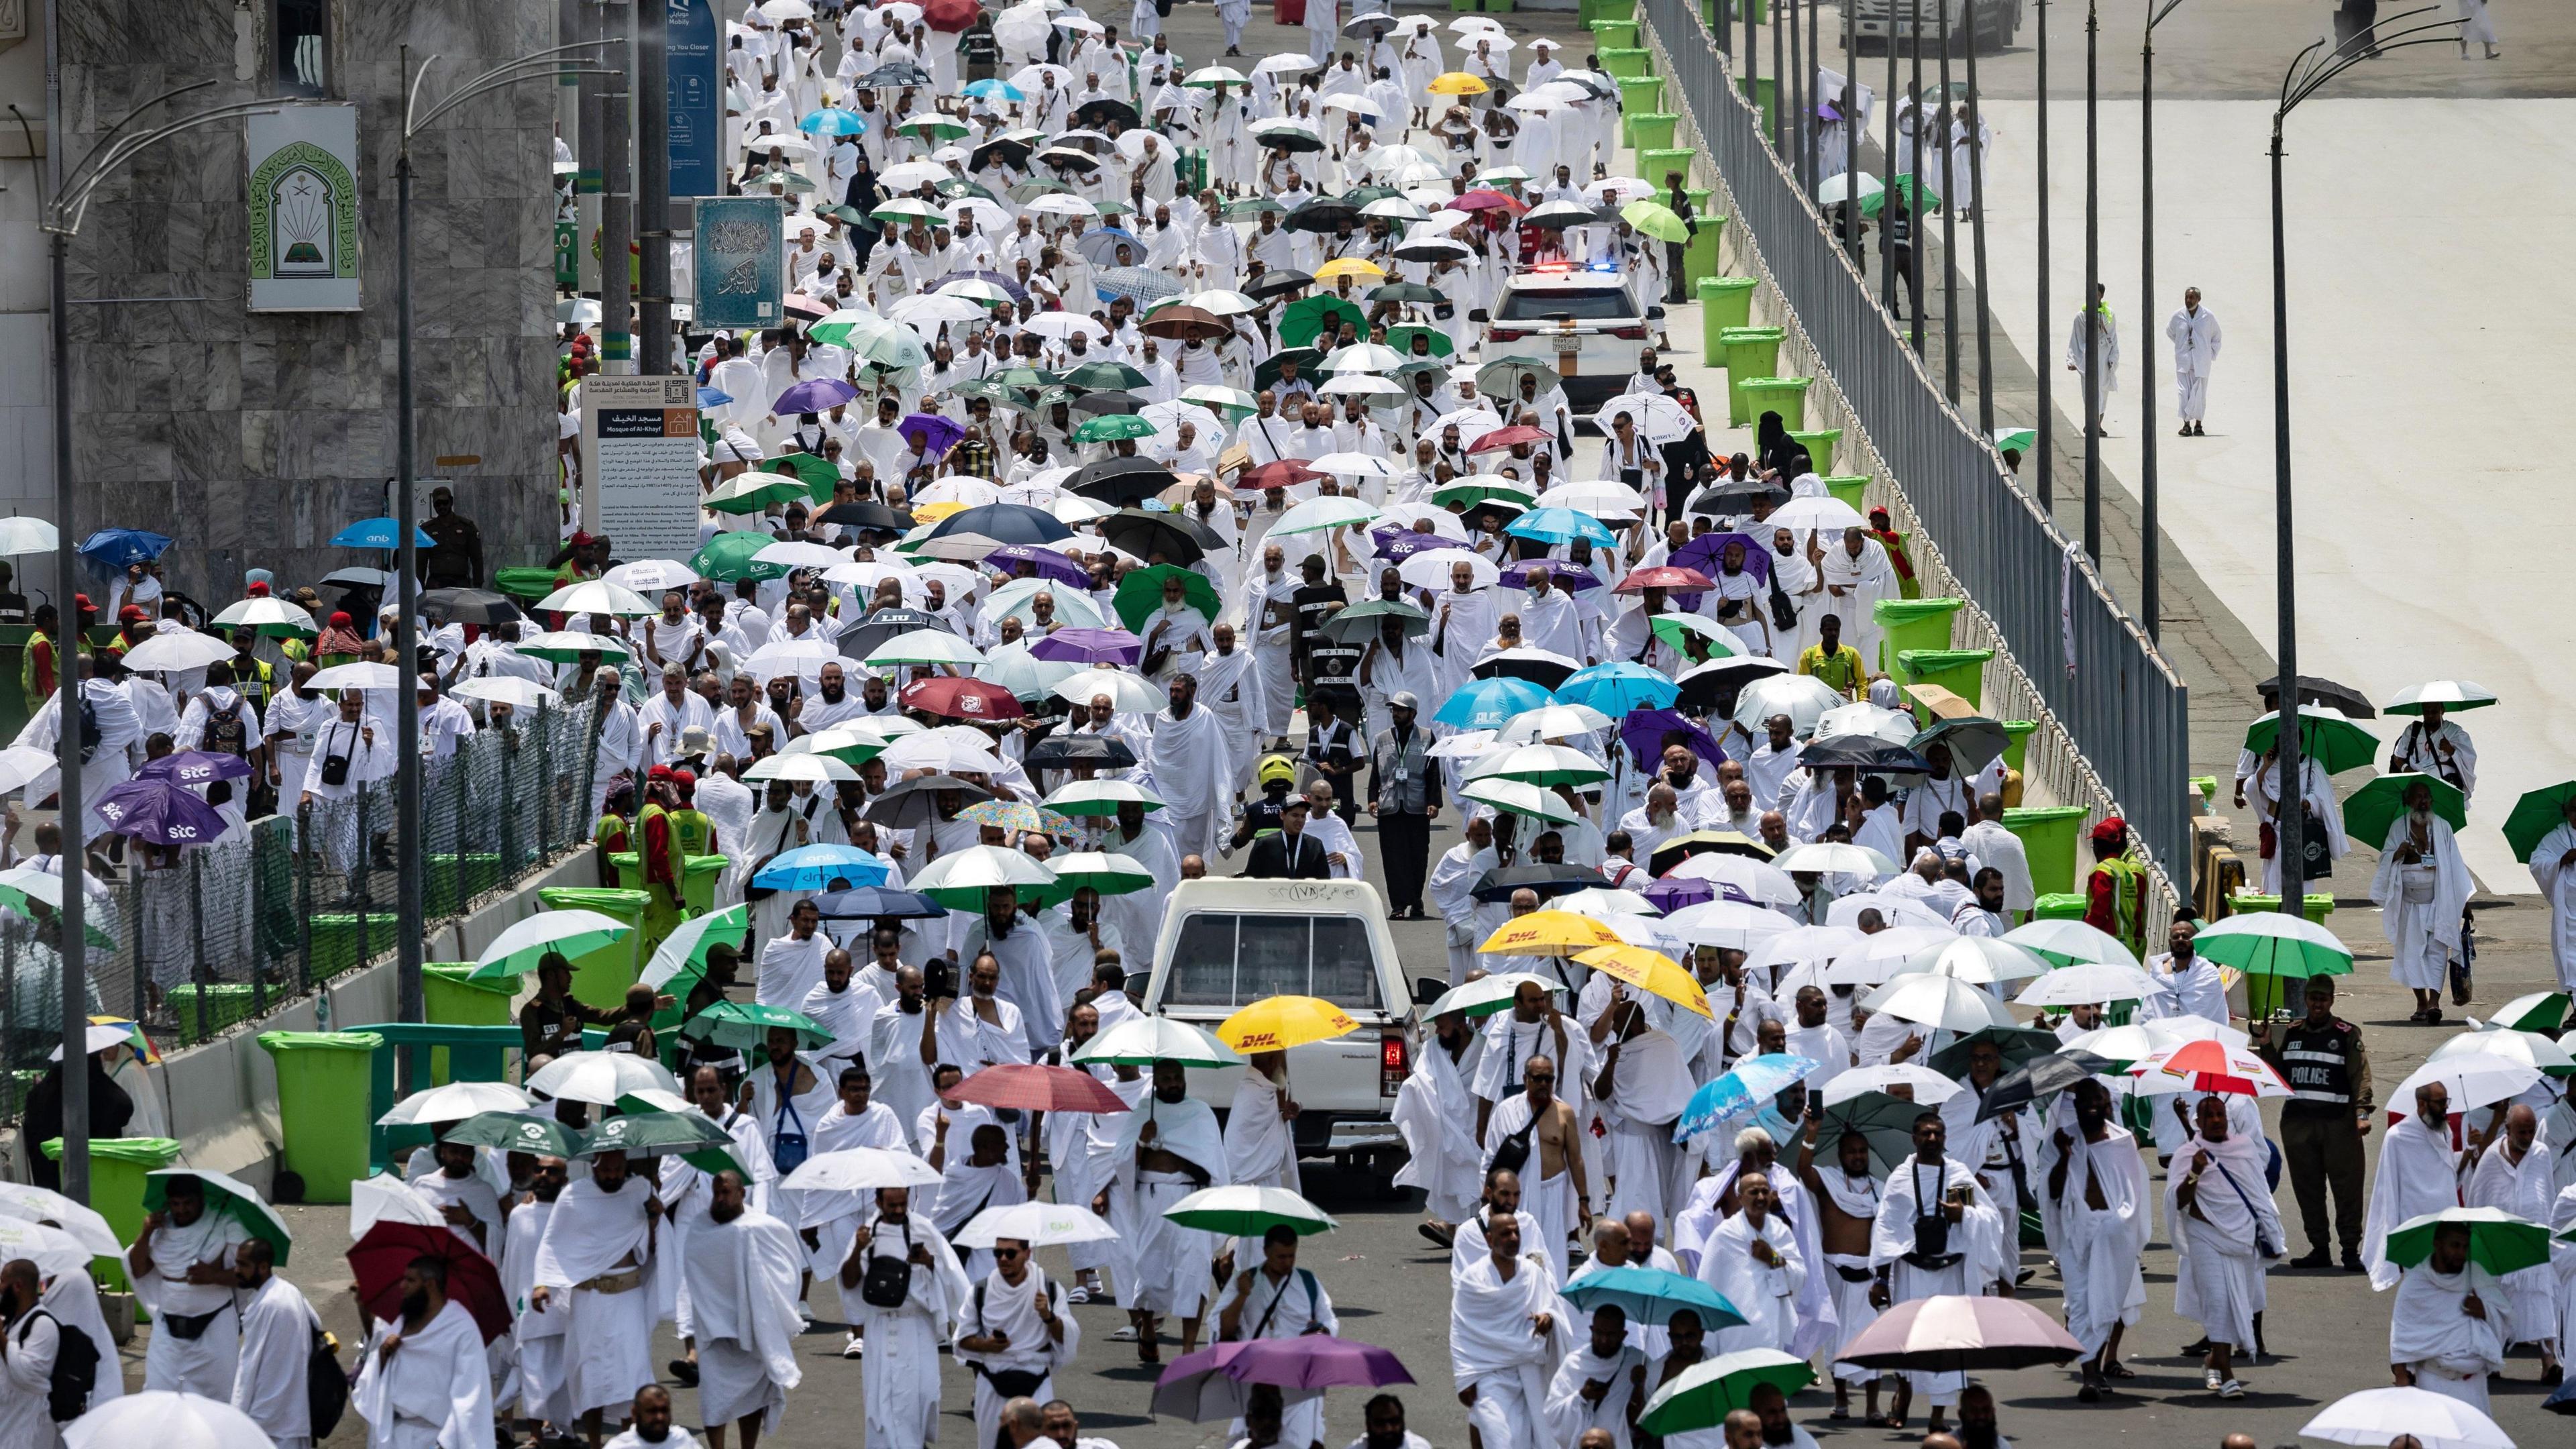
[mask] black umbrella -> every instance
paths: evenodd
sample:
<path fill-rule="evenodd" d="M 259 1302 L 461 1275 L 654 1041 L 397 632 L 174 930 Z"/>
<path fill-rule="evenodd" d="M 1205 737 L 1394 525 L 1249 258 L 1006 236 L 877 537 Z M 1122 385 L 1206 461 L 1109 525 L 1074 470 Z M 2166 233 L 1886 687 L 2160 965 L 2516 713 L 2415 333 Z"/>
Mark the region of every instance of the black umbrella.
<path fill-rule="evenodd" d="M 2007 1069 L 2019 1069 L 2039 1057 L 2053 1053 L 2062 1044 L 2052 1031 L 2016 1026 L 1983 1028 L 1946 1046 L 1926 1059 L 1925 1064 L 1943 1075 L 1962 1080 L 1968 1071 L 1973 1048 L 1980 1043 L 1991 1043 L 1997 1047 Z"/>
<path fill-rule="evenodd" d="M 1289 153 L 1311 153 L 1324 151 L 1324 143 L 1320 136 L 1287 123 L 1283 122 L 1252 133 L 1252 138 L 1256 145 Z"/>
<path fill-rule="evenodd" d="M 1766 656 L 1746 656 L 1715 658 L 1676 677 L 1681 691 L 1677 703 L 1686 709 L 1732 716 L 1735 698 L 1742 688 L 1756 679 L 1788 672 L 1789 666 Z"/>
<path fill-rule="evenodd" d="M 852 501 L 833 505 L 815 517 L 816 524 L 835 524 L 867 531 L 900 533 L 909 531 L 914 525 L 913 515 L 872 501 Z"/>
<path fill-rule="evenodd" d="M 2022 1066 L 1998 1078 L 1985 1094 L 1975 1121 L 1985 1122 L 2017 1108 L 2033 1105 L 2039 1098 L 2067 1090 L 2091 1075 L 2112 1073 L 2118 1064 L 2088 1052 L 2060 1051 L 2032 1057 Z"/>
<path fill-rule="evenodd" d="M 1294 360 L 1301 368 L 1310 368 L 1321 360 L 1323 354 L 1319 349 L 1311 347 L 1282 348 L 1256 365 L 1254 381 L 1256 390 L 1269 388 L 1277 382 L 1284 364 Z"/>
<path fill-rule="evenodd" d="M 958 777 L 941 773 L 900 781 L 869 801 L 861 812 L 864 819 L 895 829 L 917 829 L 937 818 L 939 792 L 956 792 L 966 805 L 994 798 L 992 791 Z"/>
<path fill-rule="evenodd" d="M 935 539 L 960 534 L 973 534 L 1003 543 L 1039 545 L 1059 542 L 1072 536 L 1072 530 L 1046 510 L 1020 504 L 998 503 L 965 509 L 942 520 L 927 537 Z"/>
<path fill-rule="evenodd" d="M 903 61 L 894 61 L 877 67 L 857 78 L 854 85 L 865 88 L 889 88 L 916 87 L 931 84 L 934 78 L 919 66 Z"/>
<path fill-rule="evenodd" d="M 2301 675 L 2299 679 L 2299 703 L 2324 706 L 2353 719 L 2369 719 L 2376 717 L 2376 709 L 2358 689 L 2322 677 Z M 2277 696 L 2280 680 L 2277 674 L 2258 685 L 2258 691 Z"/>
<path fill-rule="evenodd" d="M 1141 456 L 1106 459 L 1086 465 L 1075 474 L 1069 485 L 1073 492 L 1124 508 L 1154 497 L 1178 482 L 1177 475 L 1163 463 Z"/>
<path fill-rule="evenodd" d="M 1407 282 L 1398 282 L 1379 286 L 1365 294 L 1366 300 L 1373 302 L 1389 302 L 1438 304 L 1450 300 L 1444 293 L 1424 285 Z"/>
<path fill-rule="evenodd" d="M 1473 254 L 1473 248 L 1452 238 L 1439 236 L 1424 236 L 1401 241 L 1394 249 L 1394 255 L 1401 260 L 1424 262 L 1436 262 L 1444 260 L 1463 260 Z"/>
<path fill-rule="evenodd" d="M 1136 108 L 1126 101 L 1104 97 L 1087 102 L 1076 108 L 1072 115 L 1078 127 L 1103 128 L 1114 119 L 1123 130 L 1139 125 L 1140 118 Z"/>
<path fill-rule="evenodd" d="M 1540 651 L 1525 648 L 1504 651 L 1473 666 L 1470 673 L 1477 678 L 1505 677 L 1526 680 L 1553 692 L 1580 667 L 1560 660 L 1543 657 Z"/>
<path fill-rule="evenodd" d="M 1358 17 L 1345 22 L 1340 33 L 1347 38 L 1365 38 L 1375 40 L 1391 32 L 1399 23 L 1396 17 L 1387 13 L 1377 13 Z"/>
<path fill-rule="evenodd" d="M 1516 891 L 1527 888 L 1543 899 L 1603 886 L 1603 879 L 1597 871 L 1566 865 L 1524 865 L 1496 868 L 1485 872 L 1472 886 L 1473 899 L 1488 903 L 1507 903 Z"/>
<path fill-rule="evenodd" d="M 1873 736 L 1847 735 L 1811 741 L 1800 750 L 1800 763 L 1810 769 L 1851 768 L 1870 773 L 1929 773 L 1930 765 L 1908 748 Z"/>
<path fill-rule="evenodd" d="M 1080 764 L 1103 769 L 1128 768 L 1138 763 L 1128 745 L 1112 737 L 1096 734 L 1069 734 L 1057 733 L 1040 740 L 1027 750 L 1023 763 L 1028 768 L 1066 769 Z"/>
<path fill-rule="evenodd" d="M 1069 166 L 1087 170 L 1098 170 L 1101 164 L 1099 159 L 1074 147 L 1058 145 L 1049 147 L 1036 155 L 1035 160 L 1040 163 L 1057 167 Z"/>
<path fill-rule="evenodd" d="M 946 908 L 925 895 L 916 892 L 867 885 L 817 895 L 811 898 L 824 919 L 936 919 L 946 915 Z"/>
<path fill-rule="evenodd" d="M 1204 557 L 1208 549 L 1198 533 L 1176 514 L 1128 508 L 1097 521 L 1100 534 L 1109 544 L 1150 562 L 1159 554 L 1167 562 L 1186 567 Z"/>
<path fill-rule="evenodd" d="M 429 590 L 418 595 L 418 604 L 422 614 L 436 624 L 460 623 L 488 626 L 521 620 L 524 616 L 516 603 L 504 594 L 486 590 L 461 587 Z"/>
<path fill-rule="evenodd" d="M 1315 279 L 1308 273 L 1293 269 L 1279 269 L 1265 272 L 1262 276 L 1246 284 L 1242 291 L 1259 301 L 1281 296 L 1315 285 Z"/>
<path fill-rule="evenodd" d="M 1774 853 L 1767 845 L 1734 831 L 1695 831 L 1684 835 L 1673 837 L 1658 845 L 1650 855 L 1648 868 L 1655 876 L 1663 876 L 1688 857 L 1699 854 L 1734 854 L 1757 860 L 1770 860 Z"/>
<path fill-rule="evenodd" d="M 1873 1165 L 1880 1174 L 1894 1171 L 1913 1155 L 1912 1128 L 1915 1118 L 1929 1108 L 1882 1091 L 1864 1091 L 1841 1103 L 1823 1107 L 1817 1137 L 1819 1150 L 1836 1149 L 1845 1131 L 1858 1131 L 1867 1141 Z"/>
<path fill-rule="evenodd" d="M 1360 217 L 1359 207 L 1331 197 L 1317 197 L 1293 209 L 1283 222 L 1284 229 L 1329 234 L 1342 225 L 1356 225 Z"/>
<path fill-rule="evenodd" d="M 976 172 L 984 169 L 991 158 L 998 154 L 1008 165 L 1025 168 L 1035 143 L 1025 139 L 1017 139 L 1005 136 L 979 144 L 970 152 L 969 169 Z"/>
<path fill-rule="evenodd" d="M 1755 501 L 1766 498 L 1774 504 L 1786 502 L 1790 496 L 1787 489 L 1750 477 L 1742 480 L 1722 479 L 1705 487 L 1691 499 L 1686 508 L 1687 512 L 1716 516 L 1748 512 Z"/>
<path fill-rule="evenodd" d="M 891 640 L 904 634 L 921 630 L 953 631 L 945 620 L 923 611 L 906 608 L 888 608 L 865 615 L 848 625 L 838 637 L 839 650 L 846 657 L 863 660 Z"/>
<path fill-rule="evenodd" d="M 1948 746 L 1956 763 L 1965 774 L 1980 771 L 2003 754 L 2010 737 L 1999 722 L 1979 716 L 1967 716 L 1939 721 L 1918 733 L 1909 743 L 1909 748 L 1924 754 L 1933 743 L 1942 743 Z"/>

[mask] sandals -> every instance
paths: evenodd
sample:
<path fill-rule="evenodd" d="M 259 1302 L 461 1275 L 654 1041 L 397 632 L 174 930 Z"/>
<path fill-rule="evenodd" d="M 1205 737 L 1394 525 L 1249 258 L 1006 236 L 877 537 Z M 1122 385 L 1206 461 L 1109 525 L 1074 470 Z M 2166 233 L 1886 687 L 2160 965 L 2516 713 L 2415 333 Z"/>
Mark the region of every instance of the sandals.
<path fill-rule="evenodd" d="M 2103 1365 L 2101 1372 L 2107 1379 L 2133 1379 L 2137 1376 L 2135 1371 L 2120 1361 L 2114 1360 Z"/>

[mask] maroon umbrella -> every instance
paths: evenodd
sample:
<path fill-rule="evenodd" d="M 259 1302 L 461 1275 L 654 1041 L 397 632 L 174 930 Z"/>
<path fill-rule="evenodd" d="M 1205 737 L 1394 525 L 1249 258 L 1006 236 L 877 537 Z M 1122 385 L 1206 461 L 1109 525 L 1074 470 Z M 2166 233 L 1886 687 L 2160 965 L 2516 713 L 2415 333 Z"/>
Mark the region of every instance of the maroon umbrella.
<path fill-rule="evenodd" d="M 1236 480 L 1236 485 L 1267 490 L 1317 482 L 1332 475 L 1306 467 L 1301 460 L 1282 459 L 1245 470 Z"/>
<path fill-rule="evenodd" d="M 922 6 L 923 21 L 931 29 L 944 32 L 959 33 L 971 28 L 981 8 L 977 0 L 925 0 Z"/>
<path fill-rule="evenodd" d="M 1022 717 L 1026 712 L 1007 688 L 986 681 L 945 675 L 906 686 L 898 696 L 901 708 L 966 720 L 984 720 Z"/>
<path fill-rule="evenodd" d="M 952 1100 L 1027 1111 L 1120 1112 L 1131 1110 L 1127 1103 L 1090 1074 L 1076 1069 L 1040 1064 L 1000 1064 L 985 1067 L 963 1080 L 946 1095 Z"/>
<path fill-rule="evenodd" d="M 346 1253 L 364 1310 L 376 1319 L 393 1320 L 401 1313 L 402 1277 L 414 1260 L 424 1257 L 438 1258 L 446 1267 L 448 1298 L 467 1307 L 487 1345 L 510 1330 L 511 1320 L 508 1302 L 493 1261 L 447 1227 L 380 1220 Z"/>
<path fill-rule="evenodd" d="M 1503 450 L 1521 444 L 1534 444 L 1550 441 L 1550 435 L 1538 428 L 1525 425 L 1511 425 L 1495 429 L 1483 435 L 1465 450 L 1471 454 Z"/>
<path fill-rule="evenodd" d="M 1871 1368 L 1939 1372 L 2011 1369 L 2068 1362 L 2083 1355 L 2083 1346 L 2045 1312 L 2023 1300 L 1986 1297 L 1936 1296 L 1895 1305 L 1845 1345 L 1835 1360 Z"/>

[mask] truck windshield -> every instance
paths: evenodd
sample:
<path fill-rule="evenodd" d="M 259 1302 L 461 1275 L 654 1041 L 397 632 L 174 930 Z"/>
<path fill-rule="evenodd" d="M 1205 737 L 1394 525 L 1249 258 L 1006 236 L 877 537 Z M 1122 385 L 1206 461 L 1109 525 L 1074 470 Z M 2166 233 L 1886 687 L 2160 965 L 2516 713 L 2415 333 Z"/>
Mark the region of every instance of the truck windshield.
<path fill-rule="evenodd" d="M 1355 916 L 1198 913 L 1187 917 L 1176 940 L 1160 1001 L 1167 1006 L 1233 1008 L 1275 995 L 1311 995 L 1353 1010 L 1381 1009 L 1371 946 L 1364 921 Z"/>

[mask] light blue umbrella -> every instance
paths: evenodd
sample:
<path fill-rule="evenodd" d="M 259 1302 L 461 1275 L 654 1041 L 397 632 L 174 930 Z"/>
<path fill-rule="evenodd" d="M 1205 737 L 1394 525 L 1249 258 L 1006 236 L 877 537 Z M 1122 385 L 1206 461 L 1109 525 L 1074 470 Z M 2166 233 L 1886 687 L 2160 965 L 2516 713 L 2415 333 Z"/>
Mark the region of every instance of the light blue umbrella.
<path fill-rule="evenodd" d="M 808 113 L 799 121 L 799 128 L 810 134 L 834 136 L 854 136 L 863 134 L 869 129 L 868 122 L 858 113 L 838 108 L 823 108 Z"/>
<path fill-rule="evenodd" d="M 1624 1266 L 1587 1274 L 1564 1290 L 1563 1297 L 1588 1314 L 1603 1306 L 1618 1306 L 1632 1323 L 1666 1326 L 1675 1312 L 1689 1310 L 1699 1315 L 1703 1328 L 1711 1333 L 1725 1327 L 1746 1325 L 1741 1312 L 1712 1287 L 1675 1272 L 1643 1266 Z"/>
<path fill-rule="evenodd" d="M 1659 672 L 1628 661 L 1615 661 L 1583 669 L 1570 676 L 1554 691 L 1561 702 L 1587 706 L 1616 719 L 1637 708 L 1660 709 L 1674 704 L 1680 692 L 1676 683 Z"/>
<path fill-rule="evenodd" d="M 966 96 L 978 98 L 990 98 L 1010 102 L 1021 102 L 1027 98 L 1018 88 L 1000 80 L 986 79 L 970 83 L 963 89 Z"/>
<path fill-rule="evenodd" d="M 702 409 L 728 405 L 735 399 L 729 394 L 713 387 L 702 387 L 697 390 L 697 402 Z"/>
<path fill-rule="evenodd" d="M 862 849 L 844 845 L 825 844 L 808 846 L 777 855 L 751 882 L 754 887 L 808 892 L 822 890 L 836 880 L 843 880 L 853 887 L 883 885 L 892 879 L 889 863 Z"/>
<path fill-rule="evenodd" d="M 1501 676 L 1472 681 L 1456 690 L 1434 715 L 1434 722 L 1462 730 L 1499 729 L 1516 714 L 1557 703 L 1556 697 L 1534 682 Z"/>
<path fill-rule="evenodd" d="M 398 522 L 391 518 L 380 517 L 362 520 L 346 527 L 328 541 L 330 546 L 367 549 L 390 550 L 399 547 Z M 423 548 L 434 547 L 434 540 L 416 528 L 415 546 Z"/>
<path fill-rule="evenodd" d="M 1576 538 L 1586 539 L 1598 547 L 1609 547 L 1615 542 L 1614 535 L 1606 525 L 1587 514 L 1560 507 L 1547 507 L 1526 512 L 1504 530 L 1512 536 L 1539 540 L 1553 545 L 1566 543 Z"/>
<path fill-rule="evenodd" d="M 1813 1073 L 1820 1064 L 1814 1059 L 1797 1055 L 1774 1053 L 1748 1059 L 1697 1089 L 1676 1122 L 1672 1138 L 1677 1143 L 1760 1109 L 1784 1089 Z"/>

